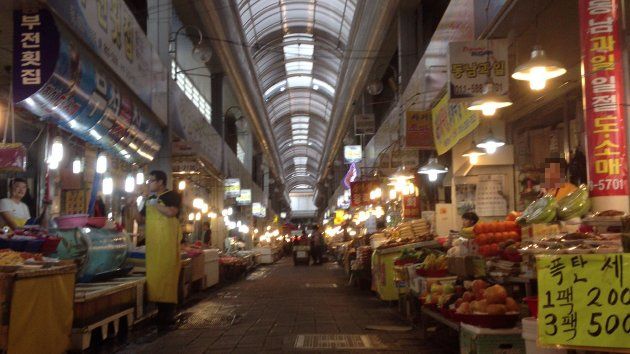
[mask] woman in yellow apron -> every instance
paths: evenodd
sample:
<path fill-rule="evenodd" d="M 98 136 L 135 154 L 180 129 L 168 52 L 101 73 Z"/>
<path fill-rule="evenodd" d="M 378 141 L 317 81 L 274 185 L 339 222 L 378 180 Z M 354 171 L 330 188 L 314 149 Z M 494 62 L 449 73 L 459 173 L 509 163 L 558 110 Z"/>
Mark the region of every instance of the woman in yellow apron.
<path fill-rule="evenodd" d="M 181 232 L 178 217 L 181 201 L 180 196 L 175 192 L 166 189 L 166 174 L 161 171 L 152 171 L 148 180 L 149 190 L 152 194 L 147 200 L 141 214 L 144 218 L 145 224 L 146 254 L 146 273 L 148 296 L 149 301 L 156 302 L 158 306 L 158 319 L 161 324 L 169 324 L 173 319 L 176 305 L 178 301 L 178 286 L 180 267 L 180 248 Z"/>

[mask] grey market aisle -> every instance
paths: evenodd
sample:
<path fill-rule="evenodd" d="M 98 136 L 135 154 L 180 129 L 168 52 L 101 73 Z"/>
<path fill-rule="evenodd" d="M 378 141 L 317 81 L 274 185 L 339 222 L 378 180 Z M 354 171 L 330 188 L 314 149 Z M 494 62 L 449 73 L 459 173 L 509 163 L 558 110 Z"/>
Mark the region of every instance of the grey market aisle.
<path fill-rule="evenodd" d="M 195 305 L 183 310 L 180 323 L 173 330 L 159 334 L 154 330 L 136 337 L 120 349 L 121 353 L 270 353 L 319 352 L 328 353 L 351 352 L 390 352 L 439 354 L 457 352 L 457 340 L 438 342 L 422 341 L 419 331 L 393 332 L 367 330 L 365 326 L 408 326 L 398 316 L 395 307 L 381 301 L 369 292 L 348 286 L 346 277 L 342 269 L 333 263 L 327 263 L 322 266 L 293 266 L 291 259 L 286 258 L 275 264 L 259 268 L 244 279 L 211 292 Z"/>

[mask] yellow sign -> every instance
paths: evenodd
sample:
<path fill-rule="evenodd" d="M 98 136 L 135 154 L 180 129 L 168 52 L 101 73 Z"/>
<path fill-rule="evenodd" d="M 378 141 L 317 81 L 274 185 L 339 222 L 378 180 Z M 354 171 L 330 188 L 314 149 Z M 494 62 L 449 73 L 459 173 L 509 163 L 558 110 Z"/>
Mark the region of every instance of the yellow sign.
<path fill-rule="evenodd" d="M 479 117 L 476 112 L 468 110 L 464 103 L 449 103 L 449 96 L 445 94 L 435 107 L 431 110 L 432 119 L 433 135 L 437 152 L 439 156 L 451 149 L 457 142 L 475 129 L 479 124 Z"/>
<path fill-rule="evenodd" d="M 630 254 L 547 255 L 537 257 L 538 275 L 538 332 L 538 340 L 541 345 L 555 345 L 618 348 L 630 348 Z"/>
<path fill-rule="evenodd" d="M 344 223 L 345 219 L 345 211 L 343 210 L 336 210 L 335 213 L 334 221 L 334 225 L 340 225 Z"/>

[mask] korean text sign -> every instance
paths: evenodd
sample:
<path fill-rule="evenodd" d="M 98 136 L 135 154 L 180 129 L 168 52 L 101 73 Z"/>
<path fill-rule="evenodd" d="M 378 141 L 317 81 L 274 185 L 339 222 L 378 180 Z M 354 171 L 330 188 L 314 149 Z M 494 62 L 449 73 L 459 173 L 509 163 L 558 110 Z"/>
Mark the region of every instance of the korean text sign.
<path fill-rule="evenodd" d="M 451 100 L 455 100 L 468 99 L 482 95 L 484 86 L 488 80 L 488 76 L 490 75 L 494 84 L 495 93 L 503 96 L 508 94 L 508 67 L 507 63 L 508 59 L 507 40 L 503 39 L 490 40 L 459 42 L 449 42 L 449 91 Z"/>
<path fill-rule="evenodd" d="M 537 257 L 539 297 L 538 330 L 539 343 L 543 345 L 557 345 L 620 348 L 630 348 L 630 274 L 630 254 L 585 254 L 581 255 L 546 255 Z"/>
<path fill-rule="evenodd" d="M 628 196 L 627 175 L 626 136 L 624 118 L 623 96 L 624 90 L 622 56 L 622 45 L 620 33 L 619 0 L 579 0 L 581 40 L 581 50 L 583 69 L 583 90 L 585 129 L 587 134 L 589 184 L 591 188 L 591 196 Z"/>

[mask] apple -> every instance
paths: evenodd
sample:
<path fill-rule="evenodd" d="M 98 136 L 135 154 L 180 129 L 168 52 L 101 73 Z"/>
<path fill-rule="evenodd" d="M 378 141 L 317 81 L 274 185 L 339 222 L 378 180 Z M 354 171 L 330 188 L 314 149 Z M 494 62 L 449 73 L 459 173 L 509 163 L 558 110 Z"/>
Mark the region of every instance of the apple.
<path fill-rule="evenodd" d="M 463 301 L 468 302 L 470 302 L 474 300 L 475 298 L 472 292 L 468 291 L 467 291 L 463 293 L 462 297 Z"/>
<path fill-rule="evenodd" d="M 459 314 L 469 314 L 472 312 L 471 308 L 471 304 L 468 302 L 463 302 L 458 306 L 456 308 L 456 313 Z"/>
<path fill-rule="evenodd" d="M 475 292 L 479 290 L 482 290 L 488 287 L 489 284 L 483 280 L 479 279 L 477 279 L 472 282 L 472 290 Z"/>

